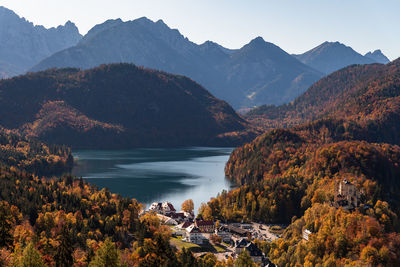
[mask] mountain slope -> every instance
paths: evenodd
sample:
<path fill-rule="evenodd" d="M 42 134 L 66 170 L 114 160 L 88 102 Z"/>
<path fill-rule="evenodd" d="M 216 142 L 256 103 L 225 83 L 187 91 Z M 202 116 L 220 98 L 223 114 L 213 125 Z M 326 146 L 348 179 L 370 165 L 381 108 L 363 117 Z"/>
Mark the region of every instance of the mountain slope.
<path fill-rule="evenodd" d="M 42 26 L 36 26 L 15 14 L 14 12 L 6 8 L 0 6 L 0 73 L 3 77 L 16 75 L 23 73 L 43 59 L 58 51 L 74 45 L 79 41 L 81 37 L 76 26 L 72 23 L 68 21 L 65 25 L 54 28 L 47 29 Z"/>
<path fill-rule="evenodd" d="M 202 87 L 188 78 L 136 67 L 128 64 L 115 64 L 113 65 L 103 65 L 97 68 L 85 71 L 74 69 L 51 70 L 37 73 L 32 73 L 7 80 L 0 81 L 0 125 L 10 129 L 17 129 L 27 135 L 36 137 L 52 143 L 66 144 L 75 147 L 103 147 L 107 148 L 202 145 L 234 145 L 251 139 L 255 133 L 248 132 L 248 124 L 236 114 L 228 104 L 214 97 Z"/>
<path fill-rule="evenodd" d="M 322 79 L 309 88 L 305 93 L 290 104 L 279 106 L 264 106 L 253 110 L 246 115 L 248 119 L 266 128 L 285 127 L 289 127 L 312 121 L 318 119 L 329 118 L 350 120 L 355 122 L 371 132 L 371 136 L 386 139 L 386 142 L 400 144 L 400 139 L 397 135 L 400 118 L 400 58 L 386 65 L 377 64 L 360 66 L 351 66 L 336 72 Z"/>
<path fill-rule="evenodd" d="M 400 209 L 400 126 L 400 59 L 386 65 L 377 64 L 360 66 L 351 66 L 334 73 L 316 83 L 304 94 L 291 104 L 278 107 L 266 107 L 255 111 L 268 116 L 273 126 L 292 126 L 285 129 L 272 129 L 247 144 L 234 150 L 225 168 L 226 176 L 242 186 L 229 192 L 223 192 L 202 207 L 201 214 L 224 221 L 262 221 L 268 223 L 284 223 L 289 225 L 280 239 L 272 242 L 259 242 L 272 262 L 280 266 L 343 266 L 347 265 L 362 266 L 398 266 L 400 262 L 398 250 L 400 246 L 400 222 L 398 216 Z M 339 185 L 349 185 L 350 191 L 341 190 Z M 357 204 L 350 206 L 348 202 L 355 200 Z"/>
<path fill-rule="evenodd" d="M 340 69 L 350 65 L 358 64 L 384 63 L 380 61 L 376 60 L 374 56 L 369 57 L 361 55 L 355 51 L 350 47 L 338 42 L 324 42 L 324 43 L 304 53 L 299 55 L 295 55 L 296 58 L 305 64 L 313 68 L 326 74 L 329 74 Z"/>
<path fill-rule="evenodd" d="M 297 60 L 274 44 L 266 42 L 260 37 L 258 37 L 232 55 L 226 65 L 226 70 L 227 76 L 226 81 L 230 90 L 238 90 L 239 93 L 244 90 L 244 95 L 240 95 L 241 99 L 245 96 L 244 102 L 248 106 L 261 105 L 267 103 L 287 103 L 302 93 L 307 86 L 315 82 L 319 78 L 320 74 Z"/>
<path fill-rule="evenodd" d="M 212 42 L 206 42 L 200 45 L 195 44 L 183 36 L 176 30 L 171 29 L 162 21 L 153 22 L 145 18 L 141 18 L 133 21 L 110 20 L 94 27 L 76 46 L 59 52 L 47 58 L 30 70 L 34 71 L 43 70 L 54 67 L 77 67 L 85 69 L 106 63 L 126 62 L 187 76 L 195 80 L 207 88 L 217 97 L 227 101 L 236 108 L 250 107 L 261 104 L 280 104 L 291 100 L 320 78 L 322 74 L 299 62 L 282 50 L 272 44 L 264 42 L 261 38 L 257 38 L 241 49 L 235 50 L 230 50 Z"/>

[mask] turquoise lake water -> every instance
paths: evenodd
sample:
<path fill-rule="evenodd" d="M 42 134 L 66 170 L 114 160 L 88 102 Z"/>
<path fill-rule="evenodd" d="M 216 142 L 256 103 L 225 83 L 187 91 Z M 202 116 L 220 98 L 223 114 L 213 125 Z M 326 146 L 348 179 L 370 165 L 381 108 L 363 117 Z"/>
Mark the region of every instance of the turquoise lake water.
<path fill-rule="evenodd" d="M 233 185 L 224 177 L 224 167 L 233 148 L 226 148 L 195 147 L 186 148 L 115 150 L 86 150 L 74 151 L 75 165 L 72 173 L 101 188 L 106 186 L 112 193 L 118 193 L 126 197 L 136 198 L 140 202 L 144 203 L 148 206 L 154 201 L 170 201 L 179 211 L 182 202 L 187 199 L 193 199 L 196 213 L 201 203 L 207 201 L 222 191 L 231 189 Z"/>

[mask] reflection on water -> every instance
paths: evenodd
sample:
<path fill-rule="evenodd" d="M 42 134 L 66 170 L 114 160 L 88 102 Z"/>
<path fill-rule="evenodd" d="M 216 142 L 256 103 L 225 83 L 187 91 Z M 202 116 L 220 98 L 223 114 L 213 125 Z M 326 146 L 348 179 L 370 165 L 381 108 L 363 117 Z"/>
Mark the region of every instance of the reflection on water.
<path fill-rule="evenodd" d="M 190 198 L 195 202 L 195 212 L 202 202 L 207 202 L 210 198 L 214 197 L 224 189 L 229 190 L 231 186 L 230 182 L 224 178 L 224 167 L 232 150 L 231 148 L 217 148 L 196 147 L 192 148 L 160 149 L 109 150 L 88 150 L 74 151 L 74 155 L 76 164 L 73 170 L 74 175 L 81 176 L 97 186 L 109 188 L 111 192 L 134 198 L 143 203 L 149 204 L 155 201 L 171 201 L 178 210 L 183 201 Z"/>

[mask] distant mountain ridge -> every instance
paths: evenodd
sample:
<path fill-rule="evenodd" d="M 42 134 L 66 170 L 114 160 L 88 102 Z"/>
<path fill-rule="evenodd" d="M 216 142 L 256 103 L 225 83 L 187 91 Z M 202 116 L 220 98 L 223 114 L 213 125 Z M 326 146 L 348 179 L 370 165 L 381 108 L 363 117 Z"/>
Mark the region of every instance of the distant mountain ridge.
<path fill-rule="evenodd" d="M 56 28 L 46 29 L 41 26 L 35 26 L 10 10 L 0 7 L 0 40 L 7 40 L 0 42 L 0 78 L 9 77 L 24 73 L 28 70 L 35 71 L 56 67 L 60 68 L 73 67 L 88 69 L 103 64 L 120 63 L 125 62 L 187 76 L 195 80 L 212 92 L 215 96 L 228 102 L 236 109 L 246 109 L 266 104 L 278 105 L 290 102 L 322 77 L 333 70 L 353 64 L 368 64 L 376 62 L 386 63 L 388 60 L 379 49 L 363 56 L 343 44 L 326 42 L 320 46 L 302 55 L 290 55 L 274 44 L 266 42 L 260 36 L 239 49 L 229 49 L 210 41 L 199 45 L 190 41 L 177 30 L 170 28 L 161 20 L 154 22 L 144 17 L 131 21 L 124 22 L 120 19 L 108 20 L 101 24 L 94 26 L 83 38 L 74 24 L 70 22 Z"/>
<path fill-rule="evenodd" d="M 294 55 L 296 58 L 305 64 L 325 74 L 329 74 L 333 72 L 353 64 L 364 64 L 381 63 L 385 64 L 391 61 L 379 50 L 374 51 L 373 53 L 369 52 L 364 56 L 355 51 L 350 47 L 343 44 L 339 42 L 324 42 L 324 43 L 302 54 Z"/>
<path fill-rule="evenodd" d="M 216 98 L 195 82 L 185 77 L 137 67 L 127 63 L 123 64 L 102 65 L 96 68 L 84 71 L 76 69 L 54 69 L 36 73 L 31 73 L 10 79 L 0 80 L 0 125 L 8 129 L 12 129 L 21 133 L 25 136 L 34 137 L 47 142 L 81 148 L 119 148 L 185 146 L 233 146 L 253 139 L 258 132 L 239 116 L 235 112 L 227 103 Z"/>
<path fill-rule="evenodd" d="M 364 56 L 373 60 L 377 62 L 378 63 L 386 64 L 390 62 L 390 60 L 383 54 L 381 50 L 377 49 L 379 50 L 374 50 L 376 51 L 366 53 Z"/>
<path fill-rule="evenodd" d="M 79 33 L 78 29 L 73 23 L 69 21 L 63 26 L 47 29 L 42 26 L 36 26 L 32 23 L 20 17 L 10 10 L 0 6 L 0 77 L 8 77 L 24 73 L 40 61 L 45 58 L 56 52 L 76 44 L 82 36 Z"/>
<path fill-rule="evenodd" d="M 171 29 L 161 20 L 154 22 L 144 17 L 133 21 L 109 20 L 92 28 L 82 40 L 75 46 L 59 52 L 45 59 L 30 70 L 37 71 L 55 67 L 76 67 L 86 69 L 102 64 L 121 62 L 131 62 L 137 65 L 148 67 L 187 76 L 197 81 L 208 89 L 217 97 L 227 101 L 236 108 L 250 107 L 267 103 L 275 104 L 288 102 L 301 93 L 310 85 L 320 78 L 322 74 L 296 60 L 277 46 L 266 42 L 261 38 L 257 38 L 240 49 L 230 50 L 210 41 L 197 45 L 186 38 L 177 30 Z"/>

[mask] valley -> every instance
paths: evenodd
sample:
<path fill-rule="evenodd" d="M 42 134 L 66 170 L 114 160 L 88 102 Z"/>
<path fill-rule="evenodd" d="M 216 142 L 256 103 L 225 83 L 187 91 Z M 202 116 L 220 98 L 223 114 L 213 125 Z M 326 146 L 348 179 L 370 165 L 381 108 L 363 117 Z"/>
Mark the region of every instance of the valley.
<path fill-rule="evenodd" d="M 183 34 L 192 26 L 138 11 L 142 16 L 101 16 L 95 12 L 88 12 L 82 3 L 85 18 L 78 19 L 77 25 L 96 16 L 96 23 L 85 27 L 85 34 L 70 20 L 55 27 L 37 25 L 8 8 L 0 6 L 0 266 L 120 267 L 125 266 L 143 267 L 164 266 L 169 267 L 380 266 L 400 266 L 400 58 L 391 60 L 384 54 L 395 55 L 386 41 L 357 42 L 365 31 L 356 32 L 347 24 L 341 31 L 352 31 L 351 35 L 334 35 L 330 25 L 320 32 L 321 19 L 289 35 L 286 31 L 305 20 L 313 20 L 317 13 L 297 17 L 292 13 L 276 12 L 291 24 L 286 29 L 277 23 L 263 24 L 271 15 L 259 19 L 260 25 L 243 34 L 244 25 L 255 20 L 234 17 L 235 27 L 231 28 L 241 44 L 232 49 L 199 36 L 190 39 Z M 203 34 L 223 26 L 204 20 L 210 11 L 195 28 Z M 341 36 L 356 49 L 338 41 L 323 41 L 334 36 Z M 365 24 L 362 29 L 372 32 L 379 23 Z M 221 41 L 233 32 L 215 34 Z M 314 39 L 310 41 L 304 35 L 315 31 Z M 164 14 L 181 10 L 175 6 Z M 223 17 L 233 11 L 225 7 Z"/>

